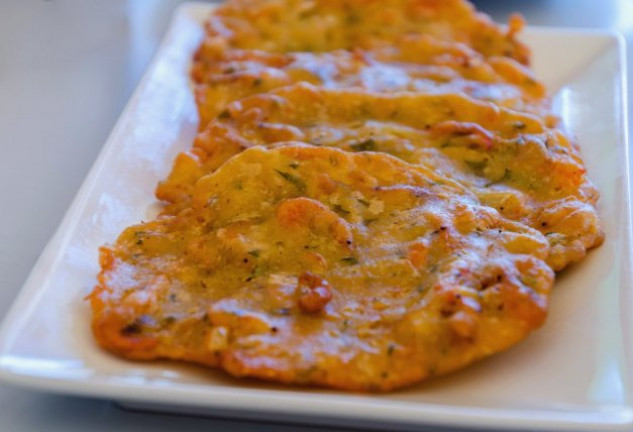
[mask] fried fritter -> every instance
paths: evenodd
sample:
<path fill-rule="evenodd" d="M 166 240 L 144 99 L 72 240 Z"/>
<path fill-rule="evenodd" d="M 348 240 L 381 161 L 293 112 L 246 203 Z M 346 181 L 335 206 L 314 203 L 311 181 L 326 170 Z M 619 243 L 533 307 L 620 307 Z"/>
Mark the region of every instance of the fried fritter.
<path fill-rule="evenodd" d="M 477 12 L 471 4 L 463 0 L 236 0 L 232 0 L 216 8 L 206 24 L 206 38 L 221 37 L 230 48 L 251 49 L 280 53 L 295 52 L 327 52 L 339 49 L 372 48 L 379 46 L 393 46 L 403 35 L 428 35 L 440 40 L 463 43 L 487 57 L 509 57 L 527 65 L 529 61 L 529 49 L 515 38 L 524 23 L 520 16 L 512 15 L 507 31 L 503 30 L 485 15 Z"/>
<path fill-rule="evenodd" d="M 550 245 L 541 233 L 505 218 L 493 208 L 482 206 L 470 191 L 425 167 L 411 165 L 385 154 L 367 152 L 354 154 L 331 148 L 294 145 L 275 148 L 253 147 L 233 158 L 214 173 L 201 179 L 194 189 L 192 206 L 180 213 L 126 229 L 113 246 L 102 248 L 99 284 L 91 295 L 94 333 L 100 345 L 130 359 L 182 359 L 224 369 L 231 374 L 295 384 L 312 384 L 352 390 L 386 391 L 452 371 L 512 346 L 544 322 L 554 273 L 544 262 Z"/>
<path fill-rule="evenodd" d="M 339 50 L 325 53 L 271 53 L 254 50 L 243 50 L 227 48 L 224 38 L 211 38 L 206 40 L 197 53 L 192 72 L 193 80 L 197 82 L 196 97 L 202 129 L 231 102 L 245 97 L 302 81 L 333 88 L 361 87 L 369 90 L 390 92 L 401 91 L 413 91 L 426 93 L 445 92 L 463 92 L 478 99 L 490 101 L 502 106 L 545 116 L 550 115 L 550 102 L 543 85 L 536 80 L 530 70 L 513 60 L 505 57 L 499 57 L 488 59 L 462 44 L 437 40 L 425 35 L 410 35 L 402 37 L 394 46 L 384 46 L 371 50 L 356 49 L 352 51 Z"/>
<path fill-rule="evenodd" d="M 286 141 L 302 141 L 313 145 L 337 147 L 350 151 L 377 151 L 389 153 L 409 162 L 432 167 L 444 177 L 458 181 L 475 194 L 483 204 L 496 208 L 506 217 L 537 229 L 547 236 L 552 246 L 548 262 L 555 270 L 560 270 L 569 264 L 581 260 L 589 249 L 600 244 L 605 236 L 595 208 L 599 193 L 586 177 L 586 170 L 573 142 L 560 130 L 548 128 L 544 122 L 533 116 L 504 109 L 457 94 L 422 94 L 416 93 L 382 94 L 352 90 L 335 90 L 303 84 L 299 84 L 241 100 L 233 104 L 196 139 L 193 150 L 180 154 L 168 179 L 159 185 L 156 195 L 162 200 L 173 203 L 172 212 L 188 205 L 192 187 L 197 179 L 221 166 L 226 160 L 246 148 L 256 145 L 269 145 Z"/>

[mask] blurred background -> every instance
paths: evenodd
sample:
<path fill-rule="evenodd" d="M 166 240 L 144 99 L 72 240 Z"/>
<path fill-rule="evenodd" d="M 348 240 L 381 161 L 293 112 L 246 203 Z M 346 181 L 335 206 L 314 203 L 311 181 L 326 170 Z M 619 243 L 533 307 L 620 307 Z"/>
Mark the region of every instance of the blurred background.
<path fill-rule="evenodd" d="M 0 272 L 0 319 L 4 316 L 46 243 L 58 225 L 160 42 L 175 9 L 183 0 L 0 0 Z M 108 402 L 47 395 L 0 385 L 0 431 L 141 431 L 195 430 L 234 431 L 317 431 L 322 429 L 132 413 L 123 411 Z M 511 12 L 520 11 L 531 25 L 608 29 L 619 31 L 628 39 L 628 71 L 633 70 L 633 0 L 475 0 L 476 7 L 503 23 Z M 633 118 L 629 113 L 629 126 Z"/>

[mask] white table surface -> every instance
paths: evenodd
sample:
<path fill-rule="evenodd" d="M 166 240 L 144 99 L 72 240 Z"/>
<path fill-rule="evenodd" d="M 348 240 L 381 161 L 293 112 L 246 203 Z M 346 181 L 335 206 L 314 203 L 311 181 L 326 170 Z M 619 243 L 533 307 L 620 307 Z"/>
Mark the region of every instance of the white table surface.
<path fill-rule="evenodd" d="M 173 10 L 183 0 L 0 0 L 0 161 L 0 318 L 4 316 L 44 246 L 58 225 L 160 41 Z M 256 431 L 324 431 L 329 429 L 127 412 L 105 401 L 42 394 L 0 384 L 0 431 L 167 431 L 177 430 L 181 432 L 202 430 L 251 432 Z M 633 0 L 474 0 L 479 8 L 502 22 L 512 11 L 520 11 L 533 25 L 616 29 L 628 38 L 628 69 L 633 72 Z M 633 110 L 629 114 L 629 125 L 633 126 Z M 633 101 L 633 91 L 629 91 L 629 106 Z M 629 82 L 633 81 L 633 73 L 629 72 Z"/>

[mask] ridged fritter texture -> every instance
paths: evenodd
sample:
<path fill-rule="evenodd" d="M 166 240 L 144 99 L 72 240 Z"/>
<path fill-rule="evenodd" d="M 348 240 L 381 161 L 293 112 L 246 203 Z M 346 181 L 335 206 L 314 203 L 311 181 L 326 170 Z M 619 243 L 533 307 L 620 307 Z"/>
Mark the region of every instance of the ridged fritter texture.
<path fill-rule="evenodd" d="M 338 50 L 324 53 L 302 52 L 278 53 L 230 48 L 222 37 L 208 38 L 198 50 L 191 75 L 196 83 L 196 97 L 202 128 L 222 111 L 228 103 L 250 95 L 299 82 L 308 82 L 331 88 L 350 88 L 357 87 L 380 92 L 411 91 L 425 93 L 446 92 L 462 92 L 481 100 L 492 101 L 498 105 L 549 117 L 550 103 L 543 85 L 537 81 L 529 69 L 512 59 L 505 57 L 486 58 L 463 44 L 438 40 L 426 35 L 406 35 L 392 45 L 371 49 Z"/>
<path fill-rule="evenodd" d="M 256 146 L 234 157 L 213 174 L 200 179 L 193 191 L 193 205 L 177 215 L 127 228 L 113 246 L 102 249 L 100 283 L 91 296 L 94 313 L 93 331 L 102 346 L 132 359 L 172 358 L 183 359 L 223 369 L 236 376 L 250 376 L 296 384 L 314 384 L 354 390 L 386 391 L 452 371 L 514 345 L 544 321 L 554 272 L 544 262 L 550 245 L 541 233 L 503 217 L 493 208 L 481 206 L 474 194 L 430 169 L 410 165 L 388 155 L 368 152 L 355 154 L 331 148 L 293 145 L 269 150 Z"/>
<path fill-rule="evenodd" d="M 513 58 L 524 64 L 529 64 L 529 49 L 514 36 L 523 26 L 523 20 L 517 16 L 512 17 L 507 31 L 503 30 L 485 15 L 476 12 L 473 6 L 465 0 L 232 0 L 218 7 L 207 23 L 207 37 L 221 36 L 231 48 L 254 49 L 271 52 L 327 52 L 339 49 L 370 48 L 396 45 L 403 35 L 428 35 L 440 40 L 463 43 L 487 57 L 502 56 Z"/>
<path fill-rule="evenodd" d="M 508 218 L 531 226 L 546 235 L 552 247 L 547 261 L 556 271 L 582 259 L 588 249 L 600 244 L 605 236 L 595 208 L 598 192 L 587 178 L 585 168 L 574 143 L 560 130 L 550 128 L 538 118 L 474 100 L 459 94 L 429 94 L 419 93 L 379 94 L 354 90 L 335 90 L 303 84 L 299 84 L 241 100 L 233 104 L 196 139 L 193 150 L 179 155 L 169 178 L 158 187 L 157 195 L 161 199 L 175 204 L 168 210 L 174 212 L 189 204 L 192 187 L 197 179 L 221 166 L 227 159 L 246 148 L 256 145 L 268 146 L 287 141 L 302 141 L 313 145 L 336 147 L 349 151 L 377 151 L 389 153 L 409 162 L 433 168 L 444 177 L 458 181 L 478 197 L 481 203 L 494 208 Z"/>

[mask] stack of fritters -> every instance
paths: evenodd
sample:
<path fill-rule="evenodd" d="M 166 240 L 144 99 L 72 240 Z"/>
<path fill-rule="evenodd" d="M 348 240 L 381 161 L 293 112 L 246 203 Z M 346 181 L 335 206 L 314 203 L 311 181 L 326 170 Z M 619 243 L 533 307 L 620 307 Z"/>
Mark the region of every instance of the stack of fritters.
<path fill-rule="evenodd" d="M 194 58 L 192 70 L 201 129 L 191 149 L 177 156 L 170 176 L 158 186 L 157 197 L 167 204 L 159 219 L 126 229 L 114 245 L 102 248 L 100 282 L 91 295 L 94 334 L 101 346 L 131 359 L 177 358 L 224 369 L 232 374 L 299 384 L 314 384 L 353 390 L 386 391 L 454 370 L 512 346 L 544 322 L 555 272 L 581 259 L 604 238 L 595 206 L 599 194 L 587 179 L 576 144 L 556 126 L 544 88 L 529 71 L 529 50 L 514 38 L 523 21 L 513 17 L 506 33 L 462 0 L 232 0 L 217 8 L 206 24 L 206 36 Z"/>

